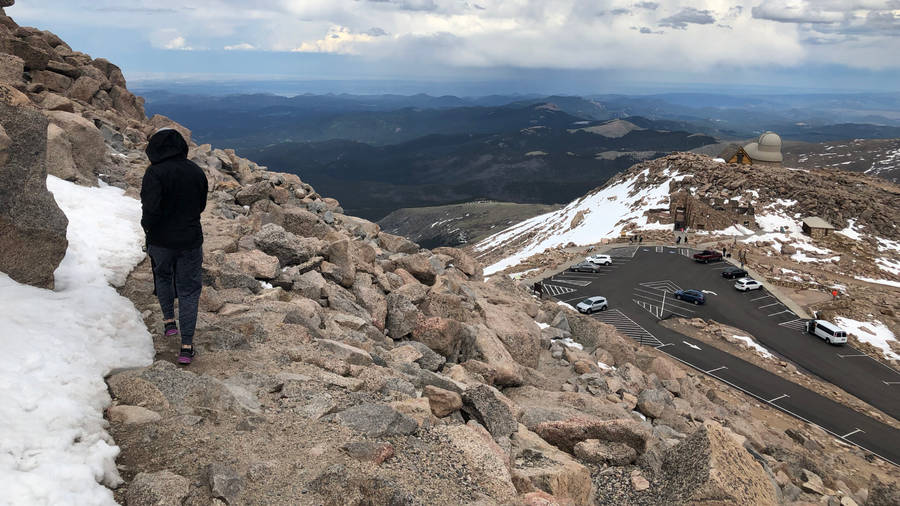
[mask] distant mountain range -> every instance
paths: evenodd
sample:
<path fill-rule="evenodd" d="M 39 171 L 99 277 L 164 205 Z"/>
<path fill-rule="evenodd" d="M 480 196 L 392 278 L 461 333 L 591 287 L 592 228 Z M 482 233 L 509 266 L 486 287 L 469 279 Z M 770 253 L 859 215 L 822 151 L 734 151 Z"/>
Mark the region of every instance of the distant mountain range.
<path fill-rule="evenodd" d="M 533 204 L 557 204 L 569 201 L 639 161 L 727 140 L 752 138 L 765 130 L 775 130 L 787 141 L 825 142 L 834 140 L 900 137 L 900 94 L 736 96 L 707 94 L 620 95 L 531 97 L 522 95 L 475 97 L 412 95 L 302 95 L 289 97 L 267 94 L 216 96 L 174 94 L 163 91 L 144 91 L 148 113 L 167 115 L 192 129 L 196 142 L 233 147 L 241 154 L 276 170 L 297 173 L 325 194 L 339 198 L 347 211 L 376 221 L 398 208 L 445 205 L 483 199 Z"/>
<path fill-rule="evenodd" d="M 242 153 L 264 165 L 299 174 L 325 194 L 338 198 L 349 212 L 375 221 L 394 210 L 404 207 L 430 206 L 484 199 L 523 203 L 546 204 L 565 202 L 604 182 L 610 177 L 643 159 L 654 158 L 672 151 L 687 150 L 714 142 L 710 136 L 653 129 L 653 122 L 642 118 L 596 122 L 582 120 L 548 105 L 494 108 L 489 115 L 479 111 L 482 122 L 474 133 L 433 134 L 398 144 L 375 146 L 355 141 L 285 142 Z M 504 125 L 520 125 L 516 130 L 497 133 L 476 132 Z"/>

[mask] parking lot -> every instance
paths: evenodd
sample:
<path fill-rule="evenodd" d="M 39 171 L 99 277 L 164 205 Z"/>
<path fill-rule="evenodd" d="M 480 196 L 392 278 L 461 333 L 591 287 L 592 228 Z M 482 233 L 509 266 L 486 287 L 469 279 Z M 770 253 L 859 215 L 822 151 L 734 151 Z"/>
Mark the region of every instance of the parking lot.
<path fill-rule="evenodd" d="M 561 273 L 544 280 L 545 293 L 573 305 L 589 296 L 600 295 L 609 299 L 609 309 L 591 316 L 614 326 L 624 334 L 646 345 L 653 346 L 679 360 L 756 397 L 760 400 L 797 417 L 817 424 L 845 441 L 862 446 L 892 462 L 900 462 L 900 432 L 742 360 L 658 325 L 659 320 L 674 317 L 711 319 L 746 331 L 774 354 L 790 360 L 800 368 L 838 386 L 895 418 L 900 418 L 900 373 L 850 346 L 832 346 L 804 332 L 804 321 L 765 289 L 741 293 L 733 288 L 734 281 L 723 278 L 720 272 L 732 265 L 726 262 L 699 264 L 691 260 L 691 249 L 657 246 L 619 248 L 608 253 L 614 258 L 612 266 L 601 266 L 599 273 Z M 672 293 L 679 289 L 694 289 L 704 291 L 706 303 L 702 305 L 676 300 Z"/>

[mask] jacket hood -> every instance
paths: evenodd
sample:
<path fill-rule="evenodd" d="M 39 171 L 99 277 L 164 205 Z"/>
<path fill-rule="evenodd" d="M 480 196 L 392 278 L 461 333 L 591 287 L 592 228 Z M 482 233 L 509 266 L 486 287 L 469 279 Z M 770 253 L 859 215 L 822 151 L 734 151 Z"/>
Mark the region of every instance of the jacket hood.
<path fill-rule="evenodd" d="M 188 153 L 188 146 L 182 135 L 177 131 L 173 129 L 162 129 L 153 134 L 149 141 L 145 151 L 151 163 L 155 164 L 170 158 L 180 157 L 181 158 L 186 158 Z"/>

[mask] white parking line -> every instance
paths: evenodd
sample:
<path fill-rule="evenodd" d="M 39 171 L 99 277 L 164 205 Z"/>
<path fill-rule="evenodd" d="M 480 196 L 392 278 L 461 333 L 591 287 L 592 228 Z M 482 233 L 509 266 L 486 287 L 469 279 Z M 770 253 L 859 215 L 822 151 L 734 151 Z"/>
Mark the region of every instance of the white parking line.
<path fill-rule="evenodd" d="M 726 366 L 720 366 L 720 367 L 705 371 L 703 371 L 707 374 L 709 374 L 716 371 L 724 369 L 728 369 L 727 368 Z"/>
<path fill-rule="evenodd" d="M 860 429 L 856 428 L 855 430 L 840 437 L 845 438 L 849 437 L 849 436 L 859 432 L 865 432 Z"/>
<path fill-rule="evenodd" d="M 783 394 L 766 402 L 771 403 L 772 403 L 783 398 L 789 397 L 789 395 L 787 394 Z"/>
<path fill-rule="evenodd" d="M 886 385 L 890 386 L 891 385 L 900 385 L 900 381 L 893 381 L 891 382 L 882 380 L 882 382 Z"/>
<path fill-rule="evenodd" d="M 618 309 L 614 309 L 592 315 L 595 319 L 612 325 L 623 334 L 643 344 L 654 346 L 664 344 L 652 334 L 628 317 Z"/>
<path fill-rule="evenodd" d="M 788 310 L 783 310 L 785 311 L 781 311 L 767 315 L 769 317 L 771 317 L 779 314 L 788 313 L 792 313 L 792 311 Z"/>
<path fill-rule="evenodd" d="M 673 343 L 666 343 L 655 347 L 656 349 L 660 349 L 668 346 L 672 346 L 675 344 Z"/>
<path fill-rule="evenodd" d="M 634 293 L 632 297 L 636 297 L 650 301 L 650 302 L 659 303 L 661 302 L 661 298 L 658 294 L 656 297 L 647 296 L 636 293 Z M 679 309 L 692 313 L 695 312 L 687 307 L 682 307 L 678 302 L 667 300 L 666 302 L 666 306 L 673 306 Z"/>
<path fill-rule="evenodd" d="M 561 286 L 549 284 L 542 284 L 544 290 L 550 295 L 556 297 L 577 291 L 575 289 L 568 287 Z"/>
<path fill-rule="evenodd" d="M 782 303 L 780 302 L 776 302 L 774 303 L 768 304 L 766 305 L 760 306 L 757 308 L 761 309 L 772 306 L 779 305 Z"/>
<path fill-rule="evenodd" d="M 569 284 L 577 286 L 585 287 L 591 284 L 592 281 L 581 280 L 569 279 L 554 279 L 555 282 Z"/>
<path fill-rule="evenodd" d="M 886 462 L 890 463 L 896 466 L 900 466 L 900 463 L 897 463 L 859 444 L 845 438 L 823 426 L 816 423 L 784 407 L 772 403 L 773 407 L 811 425 L 821 428 L 822 430 L 839 438 L 844 439 L 847 443 L 866 451 L 880 458 Z M 718 376 L 712 376 L 720 381 L 757 399 L 763 402 L 767 402 L 763 398 L 751 391 Z M 692 363 L 670 354 L 670 357 L 682 363 L 699 371 L 704 371 Z"/>
<path fill-rule="evenodd" d="M 755 301 L 767 298 L 774 297 L 770 294 L 768 294 L 766 295 L 752 299 L 749 300 L 751 301 Z"/>
<path fill-rule="evenodd" d="M 795 319 L 780 323 L 777 325 L 796 330 L 802 331 L 806 329 L 806 324 L 805 320 L 797 318 Z"/>
<path fill-rule="evenodd" d="M 868 357 L 868 355 L 866 354 L 846 354 L 848 355 L 837 354 L 837 356 L 841 358 L 860 357 Z"/>

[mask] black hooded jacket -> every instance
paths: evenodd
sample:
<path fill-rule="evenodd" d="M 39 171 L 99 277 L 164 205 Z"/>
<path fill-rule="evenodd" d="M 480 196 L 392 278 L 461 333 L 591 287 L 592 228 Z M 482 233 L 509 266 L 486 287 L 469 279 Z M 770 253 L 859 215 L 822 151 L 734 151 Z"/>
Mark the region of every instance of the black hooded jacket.
<path fill-rule="evenodd" d="M 202 246 L 203 238 L 200 216 L 206 206 L 208 187 L 207 179 L 202 169 L 187 158 L 188 145 L 180 133 L 172 129 L 163 129 L 152 136 L 145 151 L 151 163 L 144 175 L 141 189 L 142 215 L 141 224 L 146 234 L 148 244 L 173 249 L 194 249 Z"/>

